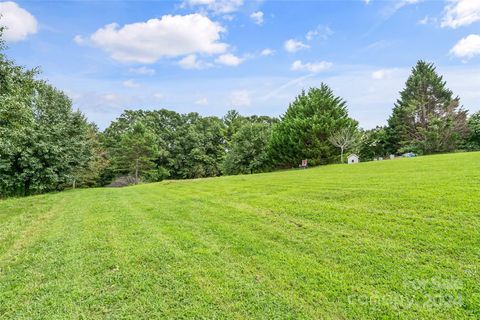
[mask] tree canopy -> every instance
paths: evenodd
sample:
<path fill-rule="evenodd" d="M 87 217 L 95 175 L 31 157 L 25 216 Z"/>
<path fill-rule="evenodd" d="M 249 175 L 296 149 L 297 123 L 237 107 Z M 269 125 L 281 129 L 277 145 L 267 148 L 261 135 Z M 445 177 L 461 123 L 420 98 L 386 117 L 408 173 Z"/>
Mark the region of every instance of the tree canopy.
<path fill-rule="evenodd" d="M 240 128 L 233 136 L 231 143 L 231 147 L 228 151 L 224 163 L 224 168 L 223 172 L 226 174 L 255 173 L 264 171 L 270 168 L 271 164 L 267 152 L 267 148 L 271 132 L 271 124 L 267 123 L 249 122 L 240 127 Z"/>
<path fill-rule="evenodd" d="M 346 101 L 336 95 L 326 84 L 301 92 L 290 104 L 280 119 L 266 116 L 244 116 L 232 109 L 222 118 L 212 116 L 204 117 L 197 113 L 182 114 L 164 109 L 150 111 L 140 110 L 126 110 L 102 132 L 93 124 L 89 124 L 83 114 L 73 109 L 71 100 L 62 92 L 45 81 L 36 79 L 39 74 L 36 69 L 30 70 L 18 66 L 4 55 L 0 29 L 0 196 L 27 195 L 78 186 L 82 187 L 106 185 L 118 178 L 126 182 L 160 181 L 166 178 L 185 179 L 218 176 L 224 174 L 250 174 L 284 167 L 296 167 L 305 158 L 313 165 L 343 161 L 344 151 L 350 150 L 358 153 L 363 160 L 408 151 L 423 153 L 447 152 L 463 148 L 470 150 L 480 150 L 480 111 L 467 118 L 467 113 L 431 63 L 419 61 L 413 69 L 385 127 L 379 127 L 369 130 L 359 130 L 357 121 L 349 117 Z"/>
<path fill-rule="evenodd" d="M 44 81 L 36 80 L 37 70 L 28 70 L 19 66 L 1 54 L 0 59 L 0 195 L 25 195 L 55 190 L 60 190 L 73 182 L 75 173 L 80 167 L 84 167 L 90 160 L 93 153 L 90 142 L 89 133 L 90 126 L 83 115 L 77 111 L 73 111 L 71 100 L 62 92 L 56 89 Z"/>
<path fill-rule="evenodd" d="M 289 106 L 285 114 L 281 117 L 281 121 L 273 128 L 270 144 L 270 149 L 271 155 L 274 161 L 281 166 L 290 167 L 298 165 L 302 159 L 307 159 L 313 164 L 328 163 L 334 161 L 335 156 L 338 154 L 336 148 L 330 143 L 329 139 L 332 133 L 346 127 L 357 128 L 357 122 L 349 117 L 346 103 L 342 98 L 335 96 L 332 90 L 325 84 L 321 84 L 320 88 L 310 88 L 308 92 L 302 91 Z"/>
<path fill-rule="evenodd" d="M 391 148 L 396 152 L 412 151 L 423 154 L 452 151 L 459 147 L 468 130 L 466 121 L 467 113 L 460 105 L 460 99 L 453 96 L 452 91 L 447 88 L 442 76 L 437 73 L 434 65 L 420 60 L 413 69 L 404 89 L 400 93 L 400 97 L 395 104 L 392 114 L 388 121 L 388 132 Z"/>

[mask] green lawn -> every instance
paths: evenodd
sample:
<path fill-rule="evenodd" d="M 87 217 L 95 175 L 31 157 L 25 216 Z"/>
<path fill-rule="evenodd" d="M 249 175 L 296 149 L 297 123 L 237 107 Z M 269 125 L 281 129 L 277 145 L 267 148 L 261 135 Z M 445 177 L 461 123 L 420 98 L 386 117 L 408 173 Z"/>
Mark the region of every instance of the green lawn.
<path fill-rule="evenodd" d="M 338 165 L 247 176 L 236 176 L 184 181 L 169 181 L 120 189 L 89 189 L 0 201 L 0 318 L 51 319 L 79 318 L 92 319 L 115 318 L 241 318 L 390 319 L 449 319 L 480 318 L 480 153 L 463 153 L 348 165 Z"/>

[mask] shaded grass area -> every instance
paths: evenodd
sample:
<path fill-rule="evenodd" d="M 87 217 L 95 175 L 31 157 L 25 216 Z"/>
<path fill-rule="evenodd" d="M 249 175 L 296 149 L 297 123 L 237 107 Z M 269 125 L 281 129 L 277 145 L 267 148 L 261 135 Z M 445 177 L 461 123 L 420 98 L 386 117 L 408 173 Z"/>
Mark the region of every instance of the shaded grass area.
<path fill-rule="evenodd" d="M 314 318 L 337 319 L 382 318 L 429 319 L 480 318 L 480 153 L 463 153 L 348 165 L 333 165 L 313 169 L 184 181 L 172 181 L 119 189 L 85 189 L 0 202 L 0 318 L 98 318 Z"/>

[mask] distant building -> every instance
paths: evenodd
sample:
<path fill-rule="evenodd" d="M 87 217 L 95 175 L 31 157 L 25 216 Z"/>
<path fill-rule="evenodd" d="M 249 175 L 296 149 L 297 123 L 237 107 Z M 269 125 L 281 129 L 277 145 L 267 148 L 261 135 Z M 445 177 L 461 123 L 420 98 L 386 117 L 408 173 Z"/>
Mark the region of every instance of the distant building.
<path fill-rule="evenodd" d="M 361 162 L 359 161 L 359 157 L 356 154 L 352 154 L 348 156 L 348 164 L 353 164 Z"/>

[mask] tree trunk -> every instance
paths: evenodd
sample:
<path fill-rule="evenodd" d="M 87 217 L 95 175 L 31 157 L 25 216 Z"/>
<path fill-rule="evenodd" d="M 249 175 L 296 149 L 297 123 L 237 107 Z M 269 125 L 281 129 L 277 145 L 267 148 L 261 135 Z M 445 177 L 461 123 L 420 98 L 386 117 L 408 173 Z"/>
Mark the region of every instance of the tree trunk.
<path fill-rule="evenodd" d="M 75 189 L 76 187 L 76 181 L 74 178 L 72 185 L 72 189 Z"/>
<path fill-rule="evenodd" d="M 341 147 L 341 163 L 343 163 L 343 155 L 344 151 L 343 147 Z"/>
<path fill-rule="evenodd" d="M 135 171 L 135 184 L 138 184 L 138 169 L 139 171 L 138 166 L 139 160 L 137 159 L 136 158 Z"/>

